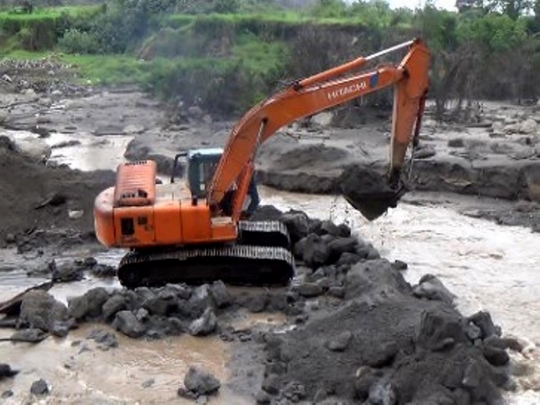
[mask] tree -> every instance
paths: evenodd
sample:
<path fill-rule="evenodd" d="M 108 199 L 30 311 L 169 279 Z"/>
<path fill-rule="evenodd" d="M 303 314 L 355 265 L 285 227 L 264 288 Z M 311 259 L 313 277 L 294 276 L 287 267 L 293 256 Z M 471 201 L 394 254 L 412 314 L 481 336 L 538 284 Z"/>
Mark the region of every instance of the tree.
<path fill-rule="evenodd" d="M 458 10 L 459 13 L 464 13 L 472 11 L 476 11 L 483 10 L 484 8 L 484 1 L 482 0 L 457 0 L 455 5 Z"/>
<path fill-rule="evenodd" d="M 502 13 L 508 16 L 512 19 L 515 20 L 526 13 L 533 10 L 534 2 L 538 0 L 488 0 L 485 5 L 489 11 L 497 11 Z"/>

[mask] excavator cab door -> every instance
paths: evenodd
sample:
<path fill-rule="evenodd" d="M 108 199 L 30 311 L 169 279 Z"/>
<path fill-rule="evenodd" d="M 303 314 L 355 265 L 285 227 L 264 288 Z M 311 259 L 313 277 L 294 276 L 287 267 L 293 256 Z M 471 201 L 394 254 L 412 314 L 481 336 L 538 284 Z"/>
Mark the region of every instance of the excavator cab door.
<path fill-rule="evenodd" d="M 188 155 L 188 159 L 187 176 L 191 192 L 193 197 L 199 199 L 206 198 L 209 184 L 214 174 L 218 164 L 222 156 L 223 150 L 218 148 L 210 148 L 206 149 L 199 149 L 190 151 Z"/>
<path fill-rule="evenodd" d="M 185 167 L 179 161 L 180 158 L 184 158 L 187 157 L 188 153 L 187 151 L 183 151 L 175 155 L 170 181 L 171 183 L 175 183 L 175 180 L 177 176 L 179 177 L 183 177 Z"/>

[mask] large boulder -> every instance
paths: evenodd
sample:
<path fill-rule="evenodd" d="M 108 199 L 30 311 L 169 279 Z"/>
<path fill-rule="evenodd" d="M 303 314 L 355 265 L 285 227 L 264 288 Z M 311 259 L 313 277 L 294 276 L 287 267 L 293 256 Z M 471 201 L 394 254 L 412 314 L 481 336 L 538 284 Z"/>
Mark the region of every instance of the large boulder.
<path fill-rule="evenodd" d="M 68 325 L 70 319 L 70 315 L 67 307 L 62 303 L 58 301 L 46 291 L 38 290 L 27 292 L 22 300 L 19 321 L 20 325 L 31 328 L 35 328 L 58 335 L 63 335 L 65 330 L 64 325 Z"/>

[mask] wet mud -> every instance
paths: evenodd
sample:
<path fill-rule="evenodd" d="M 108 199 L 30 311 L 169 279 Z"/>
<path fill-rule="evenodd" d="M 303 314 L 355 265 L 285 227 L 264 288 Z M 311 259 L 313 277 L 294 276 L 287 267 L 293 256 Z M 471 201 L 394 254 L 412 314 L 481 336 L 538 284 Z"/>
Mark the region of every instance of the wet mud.
<path fill-rule="evenodd" d="M 0 210 L 3 220 L 0 236 L 0 246 L 4 247 L 11 242 L 21 245 L 34 238 L 55 238 L 55 230 L 71 229 L 84 234 L 93 233 L 93 199 L 101 190 L 114 183 L 115 173 L 111 171 L 81 172 L 65 167 L 52 167 L 30 161 L 26 157 L 15 150 L 14 145 L 7 137 L 0 137 L 0 169 L 3 173 L 0 177 Z M 65 237 L 65 233 L 62 232 L 56 236 L 61 239 Z"/>
<path fill-rule="evenodd" d="M 50 291 L 27 294 L 17 315 L 1 319 L 13 327 L 2 329 L 1 360 L 21 372 L 0 381 L 2 396 L 10 403 L 38 400 L 114 403 L 176 401 L 222 403 L 332 403 L 417 403 L 496 404 L 519 383 L 527 379 L 534 392 L 534 369 L 516 371 L 516 364 L 528 364 L 531 348 L 518 339 L 509 339 L 486 310 L 464 316 L 457 308 L 451 287 L 449 292 L 438 277 L 427 274 L 415 283 L 405 281 L 406 261 L 384 259 L 381 251 L 345 221 L 318 220 L 298 210 L 282 213 L 274 207 L 261 207 L 258 218 L 279 218 L 290 228 L 299 273 L 289 288 L 275 290 L 231 288 L 220 283 L 196 287 L 183 285 L 125 290 L 114 281 L 114 268 L 102 263 L 92 233 L 91 207 L 96 193 L 114 183 L 113 171 L 81 172 L 53 165 L 55 158 L 62 161 L 62 152 L 77 145 L 59 140 L 51 150 L 48 165 L 15 148 L 12 138 L 3 140 L 0 158 L 5 165 L 0 178 L 0 188 L 7 196 L 0 210 L 10 226 L 1 238 L 22 258 L 32 256 L 33 264 L 26 263 L 28 276 L 54 280 L 56 285 Z M 227 123 L 214 123 L 208 118 L 186 117 L 184 124 L 163 124 L 159 106 L 135 93 L 122 96 L 101 91 L 72 103 L 58 102 L 64 106 L 41 118 L 42 135 L 35 133 L 37 123 L 21 117 L 32 109 L 33 102 L 12 107 L 9 114 L 10 131 L 29 130 L 40 138 L 52 139 L 51 130 L 84 132 L 81 143 L 89 136 L 133 138 L 125 155 L 131 159 L 154 157 L 161 159 L 160 170 L 166 173 L 171 157 L 180 148 L 221 145 L 228 135 Z M 332 144 L 323 137 L 333 129 L 318 128 L 311 139 L 305 140 L 312 132 L 287 128 L 298 135 L 295 139 L 282 133 L 259 154 L 260 180 L 284 189 L 311 192 L 332 192 L 344 169 L 357 160 L 370 167 L 384 168 L 388 141 L 385 120 L 361 134 L 341 130 Z M 490 183 L 500 190 L 494 193 L 473 190 L 480 194 L 534 199 L 535 173 L 520 170 L 514 182 L 495 174 Z M 144 126 L 134 113 L 123 113 L 121 124 L 114 122 L 110 113 L 122 108 L 122 97 L 130 98 L 130 111 L 146 111 L 139 118 L 153 116 Z M 460 143 L 447 144 L 447 138 L 424 134 L 424 141 L 460 149 Z M 459 177 L 452 177 L 456 193 L 472 187 Z M 421 160 L 431 163 L 441 152 L 425 148 Z M 523 217 L 513 221 L 528 224 L 536 206 L 531 202 Z M 69 249 L 77 260 L 52 260 Z M 62 352 L 49 364 L 41 356 L 48 352 Z M 513 155 L 532 145 L 516 140 Z M 258 316 L 280 320 L 263 324 L 252 322 Z M 519 184 L 524 194 L 500 191 Z M 16 272 L 20 262 L 15 260 L 6 271 Z M 103 288 L 85 281 L 103 279 Z M 500 209 L 495 206 L 492 214 L 508 218 Z M 516 138 L 524 139 L 523 128 L 516 128 Z M 102 112 L 86 116 L 92 107 Z M 423 172 L 441 176 L 427 167 Z M 439 184 L 441 177 L 433 177 L 432 184 Z M 469 215 L 487 216 L 480 210 Z"/>
<path fill-rule="evenodd" d="M 12 379 L 4 378 L 0 383 L 3 404 L 17 404 L 40 401 L 48 403 L 108 404 L 145 403 L 151 404 L 168 403 L 190 404 L 194 401 L 178 398 L 177 389 L 182 386 L 184 375 L 193 363 L 205 368 L 223 382 L 220 392 L 220 398 L 210 398 L 210 403 L 226 403 L 251 404 L 249 398 L 235 393 L 226 382 L 230 374 L 227 364 L 231 355 L 228 345 L 217 337 L 195 338 L 188 335 L 160 340 L 134 340 L 117 333 L 111 328 L 101 325 L 87 324 L 73 331 L 64 339 L 50 338 L 38 344 L 20 343 L 14 344 L 2 343 L 2 360 L 20 369 L 19 374 Z M 31 385 L 42 378 L 50 389 L 47 394 L 33 395 L 30 391 Z M 112 346 L 88 337 L 96 336 L 96 331 L 111 335 L 118 346 Z M 6 331 L 2 331 L 2 336 L 6 335 Z"/>
<path fill-rule="evenodd" d="M 278 218 L 286 224 L 294 242 L 294 252 L 298 265 L 297 279 L 288 289 L 232 293 L 222 282 L 202 286 L 170 285 L 158 289 L 142 287 L 134 290 L 93 288 L 81 296 L 69 297 L 66 305 L 45 291 L 30 291 L 24 297 L 15 321 L 18 330 L 10 338 L 45 339 L 66 338 L 87 322 L 104 324 L 130 339 L 162 340 L 174 336 L 208 337 L 217 335 L 222 341 L 248 345 L 252 360 L 264 352 L 266 359 L 260 389 L 251 392 L 251 398 L 260 403 L 274 403 L 323 400 L 328 397 L 347 402 L 358 400 L 371 404 L 389 396 L 395 404 L 412 402 L 425 403 L 436 400 L 465 404 L 481 401 L 490 404 L 502 403 L 501 389 L 511 389 L 513 385 L 507 366 L 511 360 L 506 350 L 522 351 L 519 341 L 501 339 L 501 329 L 494 324 L 488 312 L 481 312 L 465 319 L 453 306 L 454 297 L 435 276 L 426 276 L 415 286 L 408 284 L 400 273 L 407 267 L 404 262 L 389 262 L 368 242 L 352 235 L 348 225 L 313 219 L 298 211 L 281 212 L 270 206 L 260 208 L 258 219 Z M 292 329 L 275 334 L 271 329 L 235 328 L 234 321 L 241 310 L 256 313 L 283 313 Z M 185 387 L 177 392 L 181 397 L 195 399 L 208 394 L 215 395 L 221 385 L 209 371 L 191 370 L 186 375 Z M 113 352 L 118 345 L 117 336 L 101 333 L 92 337 Z"/>

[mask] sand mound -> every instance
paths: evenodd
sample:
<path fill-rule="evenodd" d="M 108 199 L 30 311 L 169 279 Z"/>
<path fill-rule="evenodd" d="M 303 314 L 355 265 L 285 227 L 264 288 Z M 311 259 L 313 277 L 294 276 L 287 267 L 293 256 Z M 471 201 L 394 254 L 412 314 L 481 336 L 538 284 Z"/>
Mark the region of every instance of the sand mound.
<path fill-rule="evenodd" d="M 0 137 L 0 192 L 2 196 L 0 200 L 0 213 L 3 222 L 0 232 L 0 247 L 5 243 L 5 239 L 8 234 L 16 235 L 33 229 L 73 229 L 84 232 L 91 232 L 93 228 L 93 214 L 92 210 L 94 199 L 101 190 L 114 184 L 115 176 L 114 172 L 107 171 L 85 172 L 76 171 L 63 167 L 54 168 L 33 162 L 18 153 L 10 140 L 5 137 Z M 70 218 L 70 210 L 76 218 Z"/>

